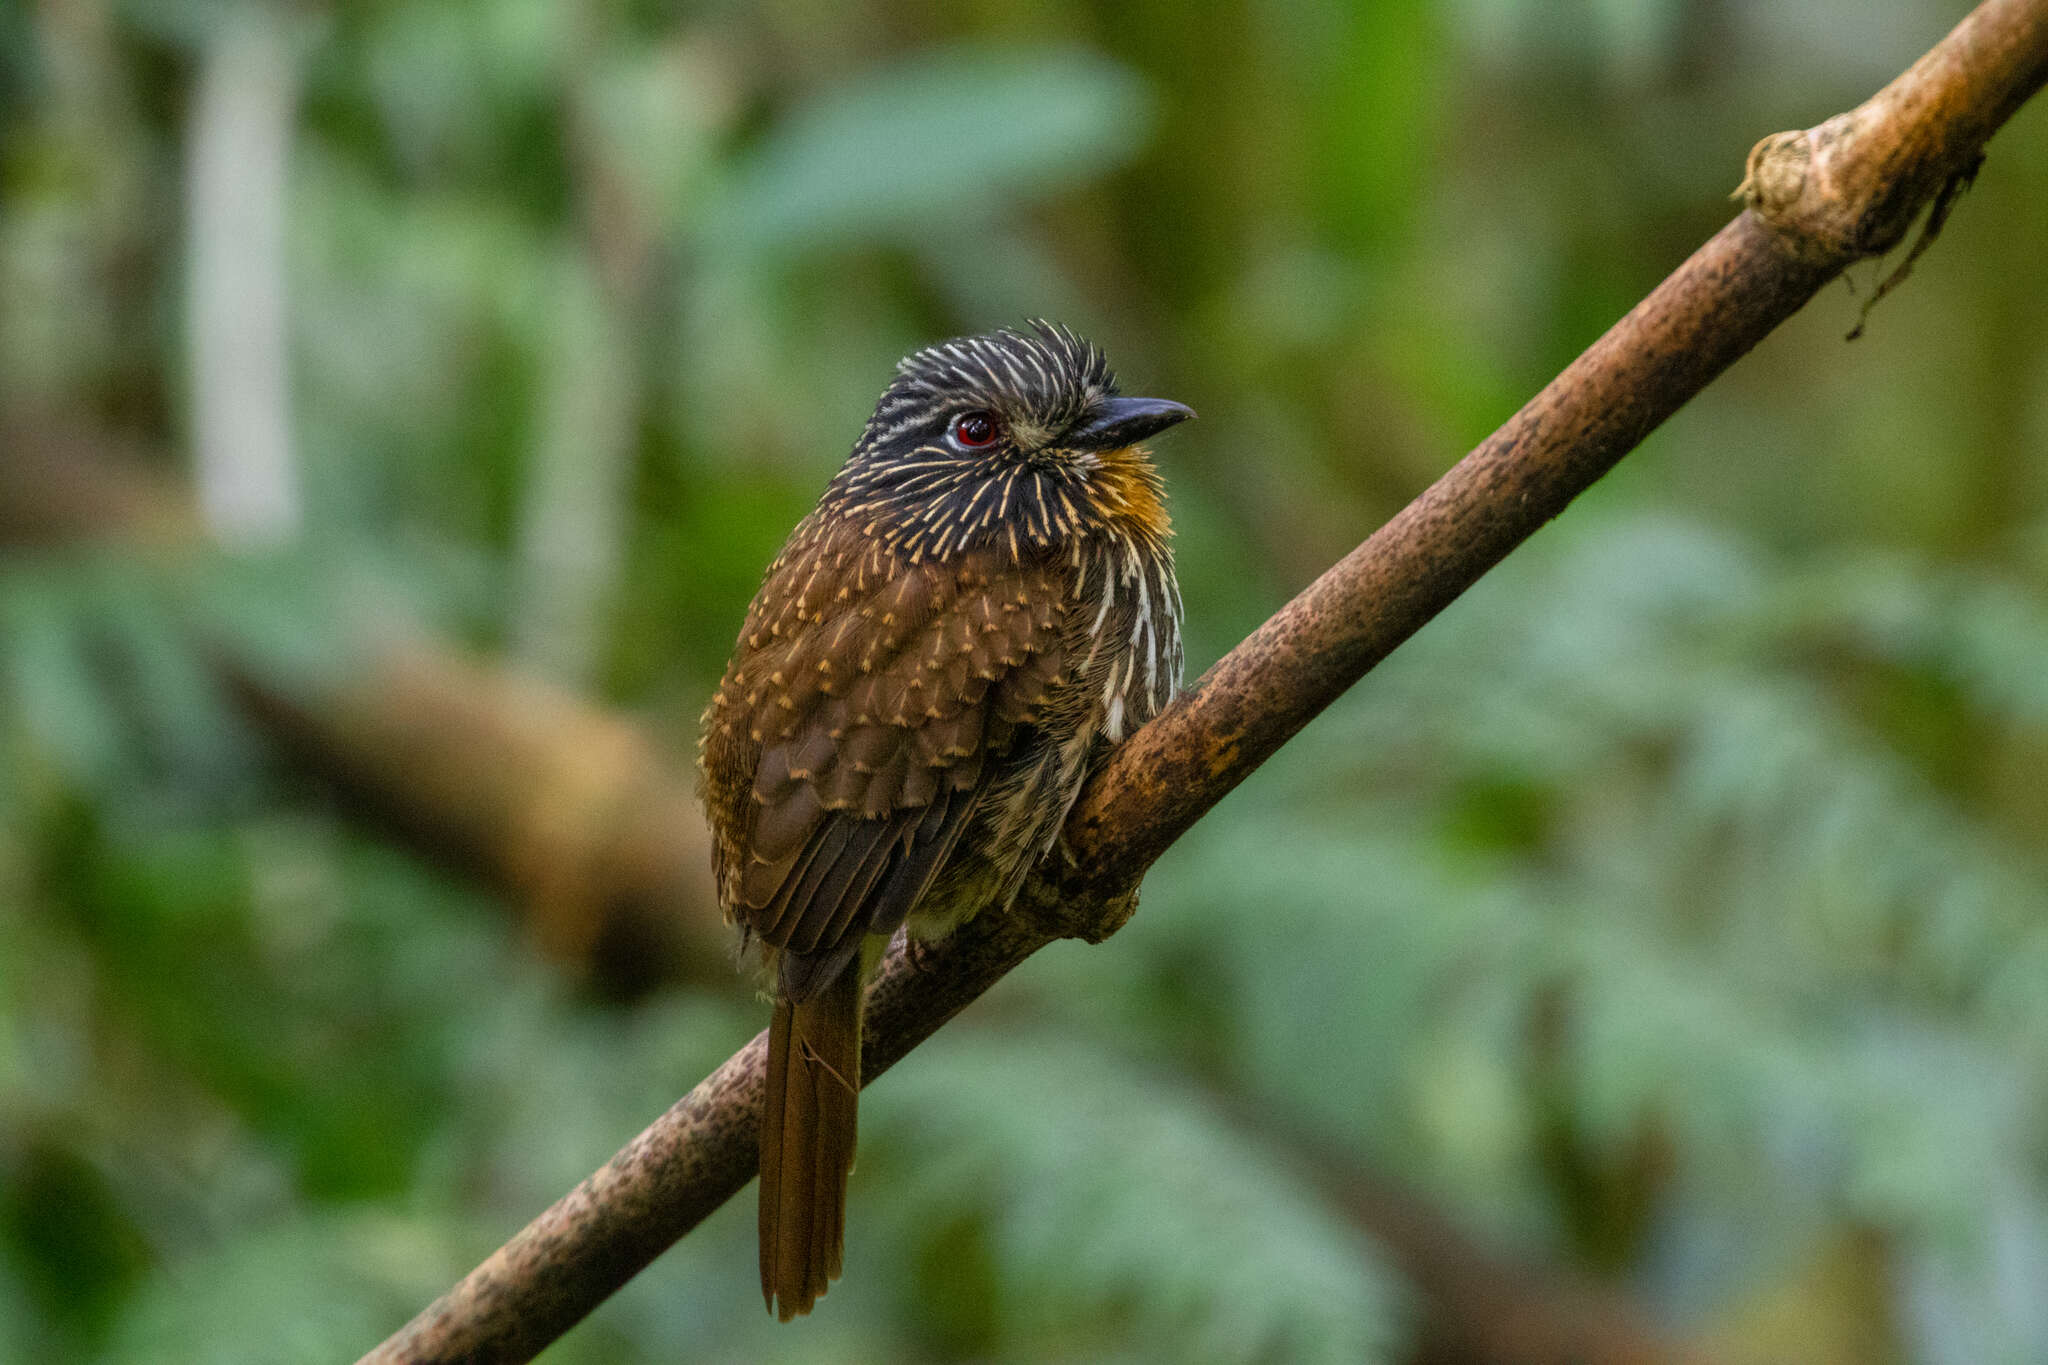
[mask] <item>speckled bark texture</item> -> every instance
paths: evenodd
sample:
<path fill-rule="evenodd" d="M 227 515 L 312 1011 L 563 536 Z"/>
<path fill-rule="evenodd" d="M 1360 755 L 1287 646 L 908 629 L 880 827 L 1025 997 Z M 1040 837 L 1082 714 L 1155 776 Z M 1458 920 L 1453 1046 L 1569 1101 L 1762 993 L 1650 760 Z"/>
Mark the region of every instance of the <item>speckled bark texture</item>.
<path fill-rule="evenodd" d="M 1860 109 L 1803 134 L 1780 134 L 1760 145 L 1741 193 L 1751 204 L 1480 447 L 1222 660 L 1191 692 L 1128 742 L 1083 794 L 1066 827 L 1064 848 L 1038 868 L 1011 916 L 976 920 L 941 944 L 917 952 L 895 944 L 870 994 L 864 1076 L 880 1074 L 1036 949 L 1061 935 L 1100 941 L 1128 919 L 1142 872 L 1216 802 L 1327 706 L 1855 259 L 1898 243 L 1915 211 L 1979 161 L 1985 139 L 2048 78 L 2048 0 L 1990 0 L 1901 78 Z M 754 1173 L 764 1046 L 757 1037 L 598 1172 L 367 1358 L 376 1363 L 528 1360 L 747 1182 Z"/>

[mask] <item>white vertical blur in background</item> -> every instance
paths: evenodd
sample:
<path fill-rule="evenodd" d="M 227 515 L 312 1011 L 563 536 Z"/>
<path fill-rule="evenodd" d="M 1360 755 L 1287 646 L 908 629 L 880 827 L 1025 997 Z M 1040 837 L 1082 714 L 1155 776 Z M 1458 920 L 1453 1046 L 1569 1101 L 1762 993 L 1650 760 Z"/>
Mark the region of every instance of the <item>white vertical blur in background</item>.
<path fill-rule="evenodd" d="M 520 516 L 512 625 L 512 653 L 521 668 L 569 687 L 587 687 L 598 670 L 605 606 L 613 595 L 623 553 L 634 448 L 635 385 L 631 339 L 588 252 L 573 248 L 565 252 L 556 277 L 551 342 L 540 405 L 540 427 Z"/>
<path fill-rule="evenodd" d="M 258 7 L 245 7 L 225 18 L 206 51 L 190 126 L 188 192 L 188 338 L 192 368 L 195 475 L 202 510 L 212 534 L 231 548 L 258 548 L 292 538 L 301 520 L 299 489 L 289 436 L 284 238 L 287 153 L 295 96 L 293 57 L 286 33 Z"/>
<path fill-rule="evenodd" d="M 572 53 L 565 70 L 566 143 L 579 208 L 577 234 L 563 243 L 554 267 L 548 347 L 535 443 L 519 514 L 510 651 L 519 668 L 572 688 L 589 688 L 601 671 L 607 605 L 614 600 L 630 529 L 632 480 L 637 452 L 643 305 L 656 248 L 647 205 L 631 191 L 635 180 L 607 113 L 616 114 L 621 89 L 593 62 L 599 43 L 596 10 L 583 9 L 565 38 Z"/>

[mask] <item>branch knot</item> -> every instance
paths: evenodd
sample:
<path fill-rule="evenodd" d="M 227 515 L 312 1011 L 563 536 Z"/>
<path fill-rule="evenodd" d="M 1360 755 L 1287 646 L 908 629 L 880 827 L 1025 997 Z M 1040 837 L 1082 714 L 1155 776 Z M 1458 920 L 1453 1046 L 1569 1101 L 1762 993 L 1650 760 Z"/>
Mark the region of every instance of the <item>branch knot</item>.
<path fill-rule="evenodd" d="M 1010 914 L 1026 922 L 1047 941 L 1068 937 L 1099 945 L 1129 921 L 1138 903 L 1138 882 L 1126 874 L 1094 875 L 1075 862 L 1063 839 L 1031 872 L 1011 908 Z"/>

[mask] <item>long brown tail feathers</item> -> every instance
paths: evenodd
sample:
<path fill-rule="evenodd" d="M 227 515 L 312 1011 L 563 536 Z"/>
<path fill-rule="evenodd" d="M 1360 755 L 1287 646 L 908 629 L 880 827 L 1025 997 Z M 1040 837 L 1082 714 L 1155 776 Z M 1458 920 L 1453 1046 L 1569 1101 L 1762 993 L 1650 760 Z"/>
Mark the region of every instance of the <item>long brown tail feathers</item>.
<path fill-rule="evenodd" d="M 817 994 L 795 1004 L 782 994 L 777 997 L 770 1027 L 766 1088 L 761 1124 L 759 1234 L 761 1283 L 766 1305 L 784 1321 L 807 1312 L 841 1272 L 847 1180 L 855 1152 L 860 1061 L 860 1020 L 863 974 L 854 962 Z"/>

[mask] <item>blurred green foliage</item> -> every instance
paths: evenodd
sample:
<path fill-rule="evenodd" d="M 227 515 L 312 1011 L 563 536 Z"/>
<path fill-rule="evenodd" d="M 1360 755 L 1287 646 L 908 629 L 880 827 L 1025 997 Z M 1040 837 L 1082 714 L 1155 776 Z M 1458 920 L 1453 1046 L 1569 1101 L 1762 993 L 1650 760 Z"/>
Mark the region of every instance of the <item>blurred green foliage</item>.
<path fill-rule="evenodd" d="M 1205 416 L 1163 444 L 1199 668 L 1497 423 L 1719 223 L 1748 145 L 1855 103 L 1941 35 L 1962 5 L 1701 0 L 1181 5 L 868 0 L 844 6 L 404 0 L 336 7 L 74 1 L 0 4 L 0 410 L 76 414 L 183 450 L 191 412 L 184 262 L 187 133 L 206 55 L 237 25 L 275 24 L 292 62 L 288 272 L 294 454 L 306 488 L 303 543 L 268 559 L 170 568 L 98 549 L 0 556 L 0 1361 L 333 1361 L 364 1350 L 612 1150 L 760 1024 L 743 987 L 602 1007 L 534 960 L 485 893 L 353 812 L 247 726 L 209 664 L 219 649 L 305 676 L 352 668 L 336 620 L 400 609 L 637 712 L 681 754 L 759 572 L 847 446 L 898 355 L 930 338 L 1043 313 L 1103 341 L 1135 388 L 1188 400 Z M 875 1090 L 853 1197 L 847 1277 L 804 1327 L 776 1328 L 757 1308 L 749 1200 L 736 1201 L 549 1354 L 550 1360 L 1399 1360 L 1415 1322 L 1399 1272 L 1301 1171 L 1301 1143 L 1397 1175 L 1503 1245 L 1611 1278 L 1733 1361 L 1889 1359 L 1951 1365 L 2048 1360 L 2048 605 L 2048 117 L 2031 108 L 2004 134 L 1938 247 L 1852 346 L 1853 291 L 1833 289 L 1226 802 L 1158 867 L 1141 916 L 1110 946 L 1049 951 Z M 584 598 L 541 601 L 562 536 L 594 552 Z M 594 654 L 529 649 L 524 624 L 549 611 L 581 620 Z"/>

